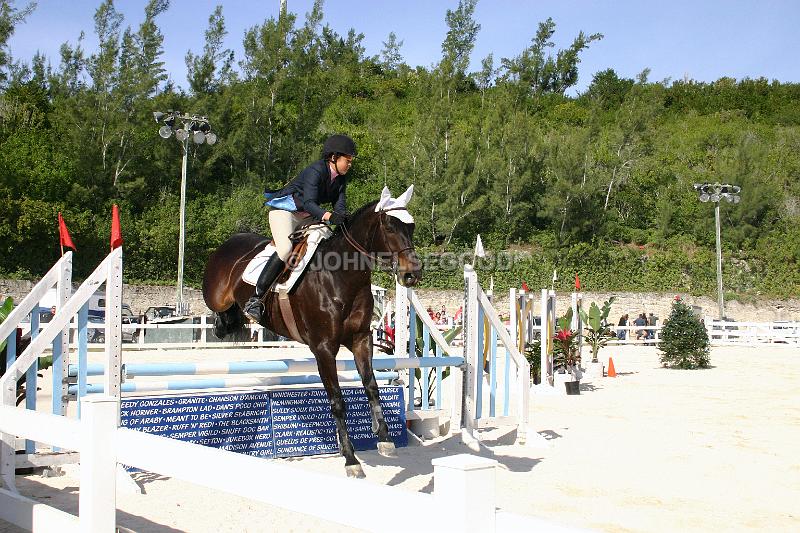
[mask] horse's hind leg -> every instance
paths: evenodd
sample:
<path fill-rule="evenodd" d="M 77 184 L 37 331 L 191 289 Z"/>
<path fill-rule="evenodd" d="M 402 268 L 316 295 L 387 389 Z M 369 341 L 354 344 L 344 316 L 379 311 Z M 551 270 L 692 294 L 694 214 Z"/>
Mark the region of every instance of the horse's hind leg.
<path fill-rule="evenodd" d="M 345 457 L 345 466 L 348 477 L 365 478 L 360 462 L 356 459 L 354 448 L 347 433 L 346 418 L 346 407 L 338 380 L 336 368 L 335 355 L 338 350 L 338 344 L 335 348 L 327 346 L 312 348 L 317 361 L 320 376 L 329 398 L 332 414 L 335 421 L 341 454 Z"/>
<path fill-rule="evenodd" d="M 354 335 L 354 342 L 350 348 L 354 355 L 355 362 L 363 383 L 370 408 L 372 420 L 372 429 L 378 438 L 378 452 L 382 455 L 388 457 L 397 457 L 395 446 L 389 434 L 388 426 L 385 420 L 379 398 L 379 391 L 372 364 L 372 343 L 371 332 Z"/>
<path fill-rule="evenodd" d="M 226 310 L 215 314 L 213 331 L 216 336 L 221 339 L 241 329 L 244 324 L 243 318 L 240 310 L 238 304 L 235 303 Z"/>

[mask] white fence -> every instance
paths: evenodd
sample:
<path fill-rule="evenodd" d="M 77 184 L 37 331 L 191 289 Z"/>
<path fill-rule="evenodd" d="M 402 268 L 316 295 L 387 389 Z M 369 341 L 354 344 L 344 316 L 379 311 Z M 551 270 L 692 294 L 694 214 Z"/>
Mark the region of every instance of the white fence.
<path fill-rule="evenodd" d="M 537 519 L 499 511 L 495 508 L 495 460 L 471 455 L 459 455 L 433 460 L 435 493 L 426 494 L 298 469 L 284 464 L 117 427 L 118 400 L 109 396 L 94 395 L 83 400 L 81 421 L 4 406 L 0 408 L 0 430 L 81 452 L 79 506 L 77 517 L 0 488 L 0 518 L 30 530 L 100 532 L 114 531 L 116 523 L 116 479 L 118 463 L 244 497 L 363 530 L 407 531 L 408 525 L 393 510 L 412 513 L 423 530 L 479 532 L 504 531 L 531 531 L 541 522 Z"/>
<path fill-rule="evenodd" d="M 747 345 L 780 344 L 800 344 L 800 322 L 743 322 L 721 321 L 706 317 L 704 321 L 712 345 Z"/>
<path fill-rule="evenodd" d="M 315 473 L 259 458 L 188 443 L 118 427 L 122 333 L 121 301 L 122 279 L 122 248 L 113 251 L 70 298 L 67 292 L 71 270 L 70 255 L 65 256 L 9 317 L 0 331 L 0 337 L 12 336 L 22 317 L 36 308 L 43 292 L 56 283 L 63 292 L 62 305 L 41 332 L 37 324 L 30 344 L 0 380 L 3 395 L 0 407 L 0 477 L 5 487 L 0 490 L 0 519 L 30 530 L 102 532 L 116 530 L 116 486 L 119 463 L 238 495 L 360 529 L 388 531 L 408 530 L 406 522 L 391 516 L 390 508 L 414 513 L 426 530 L 487 531 L 529 531 L 543 524 L 541 520 L 499 511 L 495 508 L 495 460 L 469 455 L 460 455 L 433 460 L 435 491 L 432 495 Z M 67 380 L 60 377 L 68 368 L 69 325 L 77 315 L 77 342 L 85 347 L 87 331 L 86 301 L 105 282 L 108 305 L 108 324 L 90 324 L 105 329 L 104 347 L 106 363 L 104 387 L 111 395 L 94 395 L 83 398 L 80 421 L 14 406 L 15 383 L 60 334 L 61 351 L 53 347 L 54 357 L 68 356 L 59 362 L 58 384 L 65 387 Z M 77 517 L 20 495 L 15 486 L 14 436 L 80 454 L 79 512 Z M 424 328 L 436 341 L 438 354 L 451 351 L 437 330 L 423 318 Z M 206 324 L 184 324 L 168 326 L 180 329 L 210 327 Z M 411 302 L 415 310 L 422 307 L 418 301 Z M 347 499 L 330 496 L 346 493 Z M 455 388 L 460 398 L 461 387 Z"/>

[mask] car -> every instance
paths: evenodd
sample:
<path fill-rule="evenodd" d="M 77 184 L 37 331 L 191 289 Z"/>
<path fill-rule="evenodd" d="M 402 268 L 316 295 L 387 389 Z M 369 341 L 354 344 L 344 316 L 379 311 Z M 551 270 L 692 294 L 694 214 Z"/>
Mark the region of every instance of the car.
<path fill-rule="evenodd" d="M 136 324 L 140 323 L 140 317 L 135 315 L 127 304 L 123 304 L 121 321 L 123 325 Z M 89 328 L 87 334 L 88 343 L 105 343 L 105 328 Z M 141 331 L 137 329 L 131 329 L 123 327 L 121 332 L 122 336 L 122 342 L 127 343 L 137 343 Z M 103 317 L 91 315 L 88 318 L 89 323 L 102 324 L 106 321 Z"/>
<path fill-rule="evenodd" d="M 170 318 L 176 317 L 175 307 L 167 306 L 151 306 L 143 313 L 144 321 L 149 322 L 155 320 L 157 321 L 161 319 Z"/>

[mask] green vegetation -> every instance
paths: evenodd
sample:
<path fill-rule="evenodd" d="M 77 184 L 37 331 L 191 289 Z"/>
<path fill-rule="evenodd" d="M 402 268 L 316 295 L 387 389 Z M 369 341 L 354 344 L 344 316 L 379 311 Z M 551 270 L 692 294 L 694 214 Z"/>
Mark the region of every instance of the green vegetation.
<path fill-rule="evenodd" d="M 687 369 L 708 368 L 710 363 L 709 356 L 709 338 L 704 326 L 692 310 L 679 299 L 676 299 L 673 304 L 671 314 L 665 322 L 660 334 L 662 339 L 658 346 L 660 352 L 659 357 L 663 366 L 672 368 Z"/>
<path fill-rule="evenodd" d="M 584 339 L 592 351 L 592 363 L 597 363 L 599 352 L 614 336 L 609 325 L 607 323 L 608 316 L 610 312 L 611 305 L 616 298 L 612 297 L 604 303 L 601 309 L 595 302 L 591 303 L 588 313 L 581 309 L 580 312 L 581 319 L 584 324 L 586 333 Z"/>
<path fill-rule="evenodd" d="M 171 109 L 206 115 L 220 139 L 215 146 L 192 146 L 189 161 L 185 279 L 197 286 L 208 256 L 231 232 L 268 229 L 261 190 L 283 184 L 317 156 L 324 137 L 341 131 L 354 136 L 360 148 L 348 192 L 351 209 L 376 198 L 385 182 L 396 192 L 415 184 L 416 243 L 428 255 L 470 252 L 479 232 L 488 251 L 518 254 L 511 269 L 480 269 L 482 281 L 493 275 L 498 289 L 520 285 L 549 286 L 553 268 L 561 272 L 558 288 L 568 288 L 576 271 L 588 290 L 683 291 L 706 295 L 715 291 L 713 207 L 699 202 L 691 183 L 702 181 L 730 182 L 742 186 L 742 202 L 722 205 L 725 288 L 738 297 L 800 294 L 800 86 L 761 79 L 650 82 L 646 71 L 634 79 L 620 78 L 612 68 L 593 74 L 588 90 L 574 98 L 565 94 L 577 84 L 581 53 L 601 40 L 603 35 L 579 33 L 567 49 L 554 47 L 555 24 L 550 18 L 539 24 L 529 46 L 512 58 L 483 57 L 481 72 L 466 72 L 480 26 L 473 17 L 476 0 L 464 0 L 444 14 L 448 29 L 437 64 L 428 68 L 408 66 L 402 60 L 402 43 L 389 34 L 380 56 L 365 56 L 362 34 L 339 35 L 324 23 L 322 1 L 302 21 L 290 13 L 255 24 L 244 36 L 243 58 L 223 48 L 226 24 L 220 7 L 210 14 L 203 51 L 187 51 L 188 92 L 175 88 L 161 62 L 163 34 L 157 23 L 169 0 L 149 0 L 141 25 L 129 28 L 111 0 L 102 1 L 95 14 L 96 51 L 84 51 L 82 39 L 62 45 L 61 58 L 13 58 L 6 41 L 28 13 L 2 0 L 0 49 L 0 276 L 30 278 L 43 274 L 59 256 L 56 216 L 61 210 L 77 247 L 74 277 L 86 275 L 108 251 L 111 203 L 121 206 L 127 281 L 166 283 L 176 278 L 181 146 L 173 139 L 160 139 L 151 112 Z M 462 288 L 459 270 L 426 269 L 424 287 Z"/>

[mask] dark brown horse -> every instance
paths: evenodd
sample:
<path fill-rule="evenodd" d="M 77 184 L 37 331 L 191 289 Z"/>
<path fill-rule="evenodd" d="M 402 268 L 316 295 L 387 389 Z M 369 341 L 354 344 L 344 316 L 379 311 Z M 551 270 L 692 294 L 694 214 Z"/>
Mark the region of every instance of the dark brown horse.
<path fill-rule="evenodd" d="M 348 476 L 362 478 L 364 474 L 348 435 L 345 421 L 346 409 L 338 380 L 335 357 L 342 345 L 353 353 L 371 409 L 372 427 L 378 438 L 378 452 L 392 458 L 396 453 L 379 403 L 378 388 L 372 365 L 373 346 L 370 326 L 373 309 L 373 297 L 371 291 L 371 270 L 376 260 L 393 267 L 398 281 L 405 286 L 414 286 L 421 277 L 421 268 L 412 243 L 414 223 L 405 206 L 410 196 L 410 190 L 398 200 L 391 199 L 386 188 L 381 200 L 362 207 L 334 232 L 333 236 L 319 245 L 312 263 L 290 292 L 289 297 L 300 339 L 294 339 L 308 345 L 315 357 L 322 382 L 327 392 L 336 424 L 338 440 Z M 217 314 L 214 332 L 221 337 L 241 327 L 245 323 L 241 308 L 255 290 L 242 280 L 242 273 L 250 259 L 263 249 L 268 239 L 252 233 L 234 234 L 209 257 L 203 281 L 203 296 L 208 307 Z M 276 293 L 269 292 L 265 304 L 266 311 L 263 326 L 281 335 L 291 338 L 290 328 L 285 324 Z"/>

